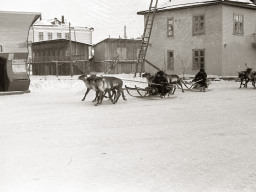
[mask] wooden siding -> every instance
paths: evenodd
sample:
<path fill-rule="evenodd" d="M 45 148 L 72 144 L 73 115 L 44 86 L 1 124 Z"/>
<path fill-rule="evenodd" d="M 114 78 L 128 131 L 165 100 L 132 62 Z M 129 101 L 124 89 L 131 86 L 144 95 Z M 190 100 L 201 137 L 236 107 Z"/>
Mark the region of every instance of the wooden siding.
<path fill-rule="evenodd" d="M 71 47 L 72 53 L 70 58 L 70 42 L 67 40 L 54 40 L 52 41 L 43 42 L 37 43 L 33 43 L 32 46 L 33 58 L 32 56 L 33 74 L 36 75 L 65 75 L 80 74 L 90 70 L 89 64 L 88 51 L 89 48 L 87 44 L 78 43 L 71 41 Z M 70 62 L 73 61 L 73 63 Z"/>
<path fill-rule="evenodd" d="M 138 53 L 141 45 L 141 41 L 140 40 L 118 39 L 107 39 L 102 42 L 94 46 L 94 60 L 95 62 L 93 67 L 92 65 L 92 70 L 99 72 L 106 72 L 108 69 L 108 65 L 112 62 L 116 60 L 118 60 L 117 64 L 116 64 L 114 69 L 110 70 L 110 73 L 131 73 L 135 72 L 135 69 L 137 61 Z"/>

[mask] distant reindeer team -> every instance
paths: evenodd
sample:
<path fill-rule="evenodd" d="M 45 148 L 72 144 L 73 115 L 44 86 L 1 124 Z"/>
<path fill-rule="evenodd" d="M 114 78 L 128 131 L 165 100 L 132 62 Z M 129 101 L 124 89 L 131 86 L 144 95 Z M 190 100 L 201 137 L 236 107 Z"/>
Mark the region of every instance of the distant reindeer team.
<path fill-rule="evenodd" d="M 256 72 L 251 70 L 253 69 L 252 68 L 248 68 L 244 71 L 238 72 L 238 77 L 240 80 L 240 88 L 241 88 L 243 84 L 246 89 L 247 87 L 248 82 L 252 82 L 253 87 L 255 88 L 256 76 Z"/>

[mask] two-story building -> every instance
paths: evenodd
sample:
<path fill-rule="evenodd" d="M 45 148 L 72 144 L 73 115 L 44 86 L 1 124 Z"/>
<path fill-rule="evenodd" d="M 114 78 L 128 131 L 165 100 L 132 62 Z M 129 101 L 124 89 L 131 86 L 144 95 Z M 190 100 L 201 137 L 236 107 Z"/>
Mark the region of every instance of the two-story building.
<path fill-rule="evenodd" d="M 207 73 L 210 74 L 225 76 L 226 75 L 237 75 L 237 72 L 246 68 L 245 64 L 250 67 L 256 70 L 256 50 L 255 45 L 256 21 L 256 7 L 254 1 L 246 0 L 168 0 L 165 4 L 159 5 L 155 17 L 146 59 L 168 73 L 183 74 L 181 73 L 192 74 L 197 73 L 200 68 L 205 68 Z M 145 63 L 145 70 L 151 72 L 156 70 Z M 141 11 L 136 14 L 143 15 L 146 20 L 147 11 Z"/>
<path fill-rule="evenodd" d="M 60 20 L 56 18 L 52 19 L 41 19 L 36 22 L 35 23 L 30 29 L 29 34 L 29 41 L 28 39 L 29 45 L 31 45 L 33 43 L 38 42 L 51 40 L 60 39 L 71 39 L 71 41 L 73 41 L 86 44 L 92 44 L 92 32 L 95 30 L 91 27 L 73 26 L 65 20 L 64 16 L 62 16 Z M 93 56 L 92 55 L 92 52 L 91 47 L 88 51 L 89 57 Z M 29 46 L 30 56 L 32 56 L 31 49 L 31 47 L 32 46 Z"/>

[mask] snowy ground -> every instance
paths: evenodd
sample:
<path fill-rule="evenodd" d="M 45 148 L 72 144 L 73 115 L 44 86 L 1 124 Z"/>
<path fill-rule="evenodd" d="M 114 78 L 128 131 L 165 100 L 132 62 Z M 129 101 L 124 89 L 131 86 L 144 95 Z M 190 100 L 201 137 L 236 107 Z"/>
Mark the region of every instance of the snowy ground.
<path fill-rule="evenodd" d="M 95 92 L 90 92 L 85 102 L 81 102 L 85 89 L 83 82 L 69 77 L 58 80 L 54 77 L 31 77 L 31 93 L 20 95 L 0 96 L 0 114 L 1 118 L 0 129 L 0 192 L 184 192 L 256 192 L 256 91 L 250 84 L 248 89 L 239 89 L 239 84 L 233 81 L 222 81 L 214 82 L 210 85 L 213 90 L 205 93 L 195 92 L 182 93 L 179 89 L 171 99 L 151 100 L 130 97 L 126 94 L 128 101 L 120 100 L 115 106 L 105 99 L 102 105 L 95 107 L 92 102 Z M 135 84 L 141 86 L 145 85 L 124 81 L 128 85 Z M 126 80 L 132 77 L 120 76 Z"/>

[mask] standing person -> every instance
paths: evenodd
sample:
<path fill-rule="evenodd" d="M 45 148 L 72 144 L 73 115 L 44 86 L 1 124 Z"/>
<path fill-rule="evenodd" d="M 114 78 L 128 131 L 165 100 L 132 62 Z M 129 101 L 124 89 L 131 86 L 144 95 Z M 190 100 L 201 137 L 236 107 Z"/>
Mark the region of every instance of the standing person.
<path fill-rule="evenodd" d="M 200 85 L 200 87 L 207 88 L 208 86 L 206 82 L 207 78 L 207 75 L 204 69 L 202 67 L 199 72 L 195 75 L 195 77 L 192 82 L 198 82 L 196 83 Z"/>

